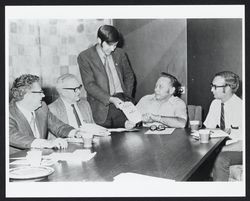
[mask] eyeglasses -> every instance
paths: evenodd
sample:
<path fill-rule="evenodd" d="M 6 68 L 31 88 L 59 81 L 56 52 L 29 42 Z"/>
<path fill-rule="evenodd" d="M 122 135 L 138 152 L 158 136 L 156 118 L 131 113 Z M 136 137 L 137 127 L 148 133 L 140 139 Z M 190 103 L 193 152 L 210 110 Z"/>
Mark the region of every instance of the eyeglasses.
<path fill-rule="evenodd" d="M 149 129 L 152 131 L 156 131 L 154 130 L 161 131 L 162 131 L 166 129 L 168 127 L 164 125 L 157 125 L 159 126 L 155 125 L 152 125 L 152 127 L 151 125 Z"/>
<path fill-rule="evenodd" d="M 44 94 L 44 91 L 42 90 L 38 91 L 31 91 L 31 93 L 35 93 Z"/>
<path fill-rule="evenodd" d="M 212 89 L 213 87 L 216 91 L 217 88 L 223 88 L 229 85 L 225 84 L 226 85 L 214 85 L 212 82 L 210 85 Z"/>
<path fill-rule="evenodd" d="M 68 90 L 73 90 L 75 93 L 78 89 L 80 91 L 82 87 L 82 85 L 81 83 L 78 87 L 72 88 L 62 88 Z"/>

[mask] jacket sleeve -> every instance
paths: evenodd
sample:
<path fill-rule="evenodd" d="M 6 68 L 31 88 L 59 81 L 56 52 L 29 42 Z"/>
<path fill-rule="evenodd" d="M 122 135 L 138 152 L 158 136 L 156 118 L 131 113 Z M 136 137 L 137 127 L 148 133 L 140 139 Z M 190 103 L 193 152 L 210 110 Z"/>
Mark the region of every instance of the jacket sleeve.
<path fill-rule="evenodd" d="M 109 93 L 102 89 L 97 83 L 95 79 L 95 75 L 92 69 L 93 65 L 93 64 L 82 52 L 78 57 L 77 59 L 79 67 L 80 72 L 84 86 L 87 92 L 93 97 L 104 104 L 104 105 L 108 105 L 110 96 Z"/>
<path fill-rule="evenodd" d="M 10 114 L 9 119 L 9 142 L 10 146 L 20 149 L 26 149 L 31 147 L 31 143 L 35 140 L 34 136 L 28 135 L 24 133 L 23 132 L 18 126 L 18 124 L 14 117 Z"/>
<path fill-rule="evenodd" d="M 70 131 L 74 129 L 74 128 L 67 124 L 66 124 L 58 119 L 55 115 L 48 110 L 48 128 L 50 132 L 51 132 L 58 137 L 67 137 Z"/>

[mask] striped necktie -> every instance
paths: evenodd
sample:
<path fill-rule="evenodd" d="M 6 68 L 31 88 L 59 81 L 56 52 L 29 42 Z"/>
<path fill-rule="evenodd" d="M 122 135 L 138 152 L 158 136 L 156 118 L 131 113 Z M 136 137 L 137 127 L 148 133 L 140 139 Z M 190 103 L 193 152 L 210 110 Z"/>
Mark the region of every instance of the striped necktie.
<path fill-rule="evenodd" d="M 224 103 L 221 103 L 221 112 L 220 123 L 220 127 L 223 131 L 225 128 L 225 123 L 224 110 Z"/>

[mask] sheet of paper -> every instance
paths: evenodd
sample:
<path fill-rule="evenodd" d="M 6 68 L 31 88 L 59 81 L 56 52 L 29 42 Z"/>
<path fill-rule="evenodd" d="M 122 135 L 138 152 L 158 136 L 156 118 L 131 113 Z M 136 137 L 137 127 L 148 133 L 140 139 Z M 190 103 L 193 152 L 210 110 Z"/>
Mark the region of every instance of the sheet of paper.
<path fill-rule="evenodd" d="M 83 143 L 83 139 L 81 138 L 75 138 L 71 137 L 73 138 L 68 138 L 66 139 L 68 143 Z"/>
<path fill-rule="evenodd" d="M 126 116 L 128 119 L 130 121 L 136 124 L 137 123 L 142 121 L 142 117 L 141 113 L 137 110 L 136 106 L 131 102 L 127 102 L 129 101 L 125 102 L 123 102 L 125 103 L 121 105 L 120 108 Z"/>
<path fill-rule="evenodd" d="M 137 182 L 135 183 L 139 182 L 143 182 L 141 183 L 146 182 L 174 182 L 175 180 L 168 179 L 156 177 L 145 175 L 134 173 L 122 173 L 114 177 L 114 182 Z"/>
<path fill-rule="evenodd" d="M 176 128 L 165 128 L 165 130 L 160 131 L 154 130 L 156 131 L 151 131 L 150 129 L 146 132 L 144 133 L 147 134 L 153 134 L 160 135 L 158 134 L 163 135 L 167 135 L 172 134 L 175 129 Z"/>
<path fill-rule="evenodd" d="M 49 155 L 48 154 L 48 158 L 52 158 L 53 160 L 60 161 L 60 160 L 65 161 L 63 160 L 68 161 L 87 161 L 93 158 L 96 154 L 96 152 L 92 153 L 91 154 L 90 150 L 80 149 L 81 150 L 76 150 L 72 153 L 53 153 Z"/>
<path fill-rule="evenodd" d="M 214 130 L 216 129 L 212 130 L 211 129 L 211 133 L 210 137 L 213 138 L 221 137 L 225 137 L 229 136 L 229 134 L 219 129 Z M 197 131 L 195 131 L 191 133 L 191 135 L 196 137 L 199 138 L 199 132 Z"/>

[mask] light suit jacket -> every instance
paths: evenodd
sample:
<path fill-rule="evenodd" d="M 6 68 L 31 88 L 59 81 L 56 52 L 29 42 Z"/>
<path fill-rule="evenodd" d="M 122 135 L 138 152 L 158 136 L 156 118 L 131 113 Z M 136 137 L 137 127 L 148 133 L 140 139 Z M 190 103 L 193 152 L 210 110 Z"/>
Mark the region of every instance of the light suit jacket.
<path fill-rule="evenodd" d="M 68 123 L 68 118 L 66 110 L 65 105 L 60 97 L 59 98 L 49 105 L 48 106 L 50 111 L 59 119 L 65 123 L 69 124 Z M 92 112 L 90 106 L 88 102 L 82 98 L 77 103 L 77 105 L 80 111 L 84 121 L 86 121 L 86 123 L 94 123 L 93 117 L 92 116 Z"/>
<path fill-rule="evenodd" d="M 108 113 L 109 107 L 109 100 L 110 96 L 109 87 L 108 77 L 103 64 L 96 50 L 96 46 L 93 46 L 88 49 L 80 53 L 77 59 L 82 79 L 85 88 L 87 92 L 87 98 L 89 103 L 91 107 L 94 120 L 97 124 L 101 124 L 105 122 Z M 113 53 L 112 51 L 112 56 L 117 72 L 121 85 L 125 95 L 131 97 L 134 85 L 134 75 L 133 71 L 123 50 L 117 47 Z"/>
<path fill-rule="evenodd" d="M 34 136 L 29 123 L 23 114 L 18 108 L 15 102 L 11 100 L 9 107 L 9 138 L 10 154 L 15 152 L 19 150 L 30 148 L 32 142 L 36 139 Z M 48 134 L 48 130 L 58 137 L 67 137 L 70 131 L 74 129 L 74 128 L 64 123 L 54 116 L 48 109 L 47 105 L 43 102 L 41 107 L 35 111 L 36 117 L 36 123 L 41 139 L 47 139 Z"/>

